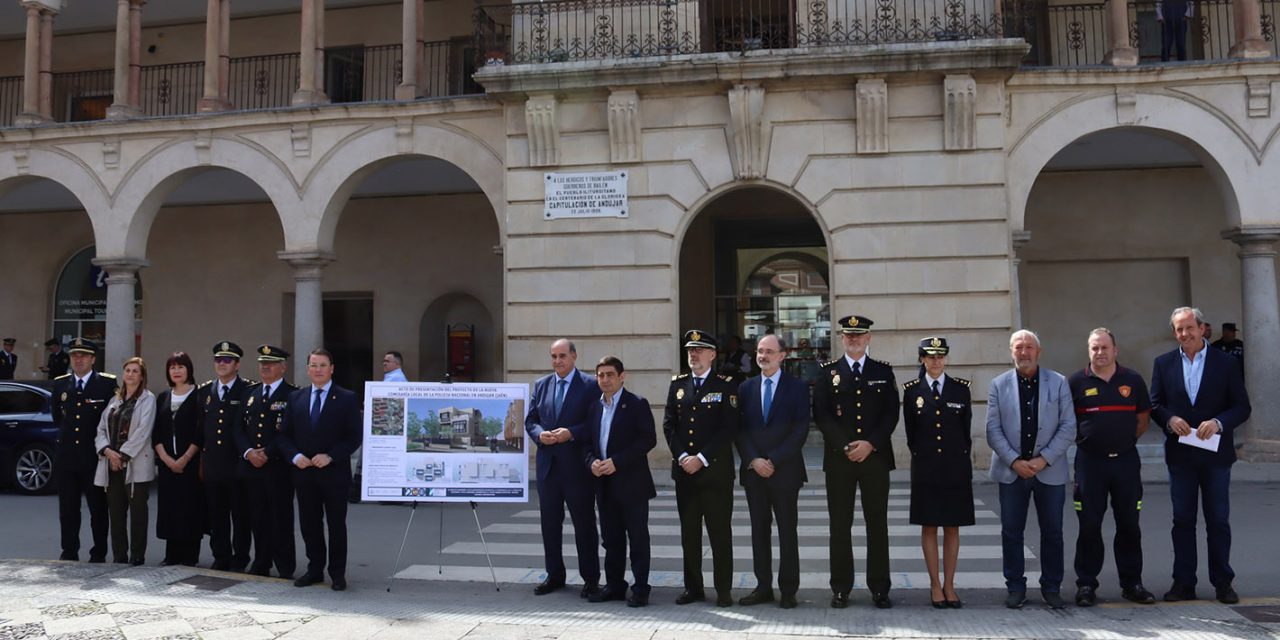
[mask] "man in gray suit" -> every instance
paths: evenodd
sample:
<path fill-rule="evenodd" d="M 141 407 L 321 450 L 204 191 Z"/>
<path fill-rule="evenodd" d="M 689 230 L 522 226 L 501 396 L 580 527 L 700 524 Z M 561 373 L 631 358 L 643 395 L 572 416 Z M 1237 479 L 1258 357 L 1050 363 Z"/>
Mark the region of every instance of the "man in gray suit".
<path fill-rule="evenodd" d="M 1066 484 L 1069 478 L 1066 451 L 1075 439 L 1076 422 L 1071 394 L 1066 377 L 1038 365 L 1041 349 L 1039 338 L 1032 331 L 1020 330 L 1011 335 L 1010 346 L 1014 368 L 994 378 L 990 384 L 986 424 L 988 444 L 993 451 L 989 477 L 999 484 L 1003 555 L 1003 570 L 1009 594 L 1005 602 L 1007 607 L 1017 609 L 1026 604 L 1026 585 L 1024 551 L 1024 533 L 1030 500 L 1034 499 L 1041 538 L 1041 592 L 1046 605 L 1055 610 L 1066 606 L 1059 592 L 1064 573 L 1063 517 Z"/>

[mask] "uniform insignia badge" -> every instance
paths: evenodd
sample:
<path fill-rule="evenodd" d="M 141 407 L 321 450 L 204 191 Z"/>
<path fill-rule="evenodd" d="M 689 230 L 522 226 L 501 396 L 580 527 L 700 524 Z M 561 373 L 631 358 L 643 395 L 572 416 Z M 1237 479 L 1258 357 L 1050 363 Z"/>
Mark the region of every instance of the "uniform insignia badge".
<path fill-rule="evenodd" d="M 690 337 L 691 341 L 695 341 L 696 342 L 701 340 L 701 336 L 699 332 L 697 331 L 693 331 L 690 335 Z"/>
<path fill-rule="evenodd" d="M 851 327 L 857 327 L 859 323 L 859 322 L 856 316 L 851 316 L 847 324 Z"/>
<path fill-rule="evenodd" d="M 939 338 L 933 337 L 930 343 L 931 346 L 936 348 L 941 346 L 941 341 Z"/>
<path fill-rule="evenodd" d="M 924 403 L 924 399 L 921 395 L 916 398 L 916 405 L 918 409 L 923 408 L 925 401 Z"/>
<path fill-rule="evenodd" d="M 255 396 L 251 396 L 248 400 L 247 405 L 251 406 L 254 404 Z"/>
<path fill-rule="evenodd" d="M 210 396 L 206 396 L 206 405 L 210 405 L 211 403 L 212 395 L 208 395 Z"/>
<path fill-rule="evenodd" d="M 1099 392 L 1097 388 L 1090 388 L 1085 390 L 1084 395 L 1086 397 L 1090 397 L 1097 396 Z"/>
<path fill-rule="evenodd" d="M 64 391 L 61 395 L 61 400 L 65 402 L 68 398 L 68 393 Z"/>
<path fill-rule="evenodd" d="M 836 412 L 836 416 L 841 418 L 842 414 L 842 409 L 841 407 L 837 407 Z"/>
<path fill-rule="evenodd" d="M 676 399 L 678 400 L 682 400 L 685 394 L 685 393 L 684 389 L 678 389 L 676 393 Z"/>
<path fill-rule="evenodd" d="M 730 401 L 731 406 L 736 409 L 737 407 L 737 399 L 736 395 L 730 395 L 729 399 Z"/>
<path fill-rule="evenodd" d="M 227 342 L 223 342 L 220 346 L 220 350 L 223 351 L 229 351 L 229 345 Z"/>
<path fill-rule="evenodd" d="M 1122 397 L 1127 398 L 1129 397 L 1132 391 L 1130 386 L 1125 385 L 1119 387 L 1118 390 Z"/>
<path fill-rule="evenodd" d="M 839 374 L 835 374 L 832 378 L 832 382 L 833 386 L 839 386 L 841 381 L 841 378 Z"/>

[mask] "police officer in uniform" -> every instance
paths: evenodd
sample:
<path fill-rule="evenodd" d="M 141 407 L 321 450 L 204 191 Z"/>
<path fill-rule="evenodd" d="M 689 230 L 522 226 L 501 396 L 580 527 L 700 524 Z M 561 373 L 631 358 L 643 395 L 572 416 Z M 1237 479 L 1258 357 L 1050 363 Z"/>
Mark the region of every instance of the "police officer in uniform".
<path fill-rule="evenodd" d="M 704 520 L 713 556 L 713 575 L 717 606 L 726 607 L 734 603 L 730 592 L 733 574 L 731 521 L 733 506 L 734 461 L 732 445 L 738 424 L 737 387 L 731 376 L 713 374 L 717 354 L 717 342 L 714 336 L 698 329 L 684 333 L 687 361 L 692 373 L 672 377 L 664 413 L 663 430 L 672 455 L 672 471 L 680 520 L 685 590 L 675 600 L 680 605 L 705 600 L 702 567 L 702 529 Z"/>
<path fill-rule="evenodd" d="M 236 439 L 246 405 L 247 391 L 252 382 L 237 375 L 243 351 L 236 343 L 224 341 L 213 346 L 216 378 L 199 386 L 197 399 L 204 439 L 203 472 L 210 523 L 210 545 L 214 560 L 211 569 L 242 572 L 248 564 L 251 541 L 248 492 L 239 468 L 245 463 Z"/>
<path fill-rule="evenodd" d="M 0 380 L 10 380 L 14 379 L 18 357 L 13 353 L 13 349 L 16 343 L 16 338 L 4 338 L 3 343 L 3 349 L 0 349 Z"/>
<path fill-rule="evenodd" d="M 1077 416 L 1074 505 L 1079 519 L 1079 529 L 1075 557 L 1077 580 L 1076 605 L 1083 607 L 1093 606 L 1105 552 L 1102 530 L 1108 498 L 1112 503 L 1115 523 L 1114 553 L 1123 598 L 1141 604 L 1153 604 L 1156 598 L 1142 584 L 1141 576 L 1143 563 L 1139 519 L 1142 501 L 1141 462 L 1136 448 L 1137 440 L 1148 428 L 1151 406 L 1147 386 L 1140 374 L 1117 363 L 1117 349 L 1114 336 L 1106 327 L 1091 331 L 1088 340 L 1089 365 L 1067 378 Z"/>
<path fill-rule="evenodd" d="M 899 401 L 898 388 L 891 365 L 867 356 L 873 321 L 863 316 L 851 315 L 840 319 L 838 329 L 841 334 L 845 353 L 841 358 L 823 364 L 814 387 L 814 418 L 824 436 L 824 463 L 830 524 L 831 607 L 838 608 L 848 607 L 854 576 L 851 532 L 855 492 L 860 489 L 867 544 L 866 581 L 876 608 L 891 608 L 887 519 L 890 472 L 895 465 L 890 439 L 899 419 Z"/>
<path fill-rule="evenodd" d="M 43 345 L 51 350 L 48 356 L 46 366 L 42 368 L 47 374 L 48 379 L 53 380 L 66 374 L 70 366 L 70 360 L 67 352 L 63 350 L 62 345 L 58 339 L 54 338 L 46 341 Z"/>
<path fill-rule="evenodd" d="M 88 505 L 93 542 L 89 552 L 89 562 L 100 563 L 105 562 L 109 526 L 106 495 L 102 488 L 93 485 L 98 463 L 95 441 L 98 424 L 118 385 L 114 375 L 95 372 L 93 366 L 96 360 L 97 345 L 91 340 L 77 337 L 71 344 L 69 360 L 73 373 L 63 374 L 55 380 L 52 398 L 52 418 L 59 431 L 54 468 L 57 475 L 61 537 L 61 560 L 79 560 L 81 511 L 80 502 L 82 496 Z"/>
<path fill-rule="evenodd" d="M 246 462 L 240 469 L 248 489 L 250 518 L 255 559 L 249 569 L 250 574 L 267 576 L 273 563 L 281 578 L 292 579 L 296 566 L 294 523 L 294 491 L 291 475 L 292 465 L 284 459 L 275 444 L 276 435 L 280 429 L 289 395 L 298 388 L 284 380 L 289 353 L 281 347 L 262 345 L 256 350 L 261 382 L 250 385 L 247 390 L 241 428 L 236 433 L 237 447 Z"/>
<path fill-rule="evenodd" d="M 972 413 L 969 381 L 944 373 L 949 346 L 945 338 L 929 337 L 919 343 L 917 352 L 923 368 L 920 376 L 905 383 L 902 391 L 903 425 L 911 455 L 911 491 L 909 523 L 921 526 L 921 543 L 927 569 L 930 573 L 931 602 L 935 608 L 962 608 L 962 602 L 955 591 L 954 580 L 959 552 L 959 527 L 973 525 L 975 520 L 970 451 Z M 939 581 L 938 543 L 937 528 L 943 527 L 943 580 Z"/>

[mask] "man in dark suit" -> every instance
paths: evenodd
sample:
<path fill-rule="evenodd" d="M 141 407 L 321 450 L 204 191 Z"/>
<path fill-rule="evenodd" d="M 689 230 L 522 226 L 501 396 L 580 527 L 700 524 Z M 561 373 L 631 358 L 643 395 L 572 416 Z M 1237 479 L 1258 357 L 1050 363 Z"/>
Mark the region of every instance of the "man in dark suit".
<path fill-rule="evenodd" d="M 4 338 L 3 343 L 3 347 L 0 351 L 0 380 L 10 380 L 14 379 L 18 357 L 13 352 L 16 342 L 16 338 Z"/>
<path fill-rule="evenodd" d="M 1170 323 L 1179 348 L 1158 357 L 1154 363 L 1150 392 L 1153 419 L 1166 432 L 1165 455 L 1169 471 L 1173 518 L 1172 538 L 1174 549 L 1173 583 L 1164 601 L 1195 600 L 1197 562 L 1196 533 L 1197 501 L 1202 498 L 1208 540 L 1209 576 L 1218 600 L 1227 604 L 1237 603 L 1239 598 L 1232 585 L 1234 574 L 1229 564 L 1231 537 L 1229 518 L 1229 492 L 1231 465 L 1236 458 L 1233 436 L 1235 429 L 1249 417 L 1251 409 L 1240 364 L 1232 355 L 1209 347 L 1203 336 L 1203 316 L 1197 308 L 1183 307 L 1173 310 Z M 1216 449 L 1195 447 L 1190 442 L 1206 443 L 1219 436 Z"/>
<path fill-rule="evenodd" d="M 808 479 L 801 450 L 808 434 L 810 419 L 809 391 L 805 383 L 782 372 L 780 366 L 786 355 L 786 346 L 778 336 L 770 334 L 757 342 L 757 362 L 761 369 L 761 375 L 749 379 L 738 388 L 742 416 L 736 442 L 741 461 L 740 472 L 750 515 L 754 570 L 758 585 L 751 593 L 739 600 L 740 605 L 749 606 L 774 600 L 771 543 L 772 521 L 777 520 L 780 560 L 778 583 L 781 592 L 780 607 L 788 609 L 797 606 L 796 595 L 799 585 L 799 555 L 797 531 L 799 490 Z"/>
<path fill-rule="evenodd" d="M 830 523 L 831 607 L 847 608 L 854 579 L 851 528 L 853 524 L 855 494 L 860 487 L 867 544 L 866 582 L 876 608 L 891 608 L 890 590 L 888 523 L 889 472 L 895 468 L 891 437 L 899 419 L 899 394 L 892 366 L 867 356 L 873 321 L 863 316 L 853 315 L 839 319 L 838 325 L 845 352 L 843 356 L 823 365 L 814 389 L 814 417 L 824 436 L 824 467 Z"/>
<path fill-rule="evenodd" d="M 276 445 L 281 454 L 294 465 L 292 476 L 298 500 L 299 524 L 305 543 L 308 568 L 293 584 L 302 588 L 322 581 L 327 559 L 332 591 L 346 590 L 347 531 L 346 524 L 347 501 L 352 480 L 350 456 L 362 443 L 361 407 L 356 394 L 333 383 L 334 364 L 330 353 L 323 348 L 313 350 L 308 357 L 308 376 L 312 384 L 290 394 Z M 328 544 L 326 549 L 325 524 L 328 528 Z"/>
<path fill-rule="evenodd" d="M 738 425 L 737 387 L 730 376 L 717 376 L 711 371 L 716 359 L 717 345 L 715 337 L 700 330 L 690 330 L 684 335 L 687 360 L 691 373 L 674 376 L 670 384 L 664 414 L 663 429 L 672 457 L 672 471 L 680 520 L 683 561 L 684 590 L 675 601 L 679 605 L 705 600 L 702 570 L 702 529 L 704 520 L 713 558 L 713 576 L 717 606 L 732 606 L 731 586 L 733 569 L 731 520 L 733 507 L 734 464 L 731 444 Z"/>
<path fill-rule="evenodd" d="M 647 400 L 624 389 L 625 371 L 622 361 L 614 356 L 606 356 L 596 366 L 596 377 L 601 396 L 591 404 L 583 433 L 583 447 L 586 451 L 585 461 L 592 476 L 600 513 L 602 542 L 605 549 L 606 586 L 588 598 L 593 603 L 626 598 L 629 607 L 644 607 L 649 596 L 650 540 L 648 529 L 648 501 L 657 496 L 646 454 L 656 446 L 656 431 L 653 416 Z M 628 547 L 630 547 L 631 569 L 635 581 L 628 598 L 625 571 Z"/>
<path fill-rule="evenodd" d="M 243 350 L 235 343 L 223 341 L 213 346 L 214 367 L 217 378 L 201 385 L 197 391 L 197 404 L 204 437 L 202 465 L 210 528 L 210 546 L 214 559 L 211 569 L 240 572 L 247 567 L 250 557 L 251 535 L 248 491 L 241 473 L 243 449 L 238 448 L 236 439 L 246 402 L 246 394 L 251 382 L 238 374 Z"/>
<path fill-rule="evenodd" d="M 534 385 L 529 411 L 525 419 L 525 429 L 537 447 L 536 470 L 543 546 L 547 576 L 534 590 L 535 595 L 545 595 L 563 587 L 567 578 L 562 549 L 564 513 L 567 506 L 574 527 L 579 569 L 584 585 L 580 596 L 588 598 L 598 591 L 599 576 L 598 539 L 590 473 L 582 463 L 585 452 L 581 445 L 588 411 L 600 396 L 595 378 L 576 369 L 576 347 L 568 339 L 559 339 L 551 345 L 550 354 L 553 373 L 537 380 Z"/>
<path fill-rule="evenodd" d="M 54 458 L 61 534 L 61 560 L 79 560 L 81 513 L 80 501 L 82 495 L 88 506 L 93 543 L 89 553 L 89 563 L 105 562 L 109 525 L 106 497 L 102 488 L 93 485 L 98 462 L 95 440 L 99 421 L 119 384 L 113 375 L 94 372 L 97 345 L 89 339 L 77 338 L 71 344 L 70 365 L 73 371 L 55 379 L 52 395 L 52 419 L 58 430 L 58 443 Z"/>
<path fill-rule="evenodd" d="M 292 579 L 296 566 L 294 523 L 294 490 L 291 475 L 292 465 L 283 456 L 276 445 L 276 437 L 282 427 L 283 418 L 290 394 L 298 388 L 284 379 L 290 354 L 282 348 L 263 344 L 256 350 L 262 382 L 250 385 L 247 391 L 241 429 L 236 432 L 237 447 L 246 463 L 240 466 L 248 490 L 250 518 L 255 558 L 248 572 L 255 575 L 267 576 L 273 563 L 281 578 Z"/>

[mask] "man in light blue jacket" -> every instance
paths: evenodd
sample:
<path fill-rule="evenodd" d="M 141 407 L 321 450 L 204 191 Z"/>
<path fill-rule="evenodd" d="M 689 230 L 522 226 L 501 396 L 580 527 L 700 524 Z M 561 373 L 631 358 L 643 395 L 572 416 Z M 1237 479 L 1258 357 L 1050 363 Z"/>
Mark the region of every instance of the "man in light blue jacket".
<path fill-rule="evenodd" d="M 1066 484 L 1069 478 L 1066 452 L 1075 439 L 1076 422 L 1071 393 L 1066 378 L 1058 373 L 1038 366 L 1041 349 L 1039 338 L 1032 331 L 1020 330 L 1011 335 L 1010 346 L 1014 369 L 997 376 L 990 384 L 986 424 L 987 440 L 993 452 L 989 475 L 999 486 L 1003 555 L 1003 569 L 1009 594 L 1005 603 L 1008 608 L 1021 608 L 1026 602 L 1024 533 L 1030 500 L 1034 499 L 1041 538 L 1041 593 L 1046 604 L 1055 610 L 1066 606 L 1059 593 L 1064 571 L 1063 517 Z"/>

